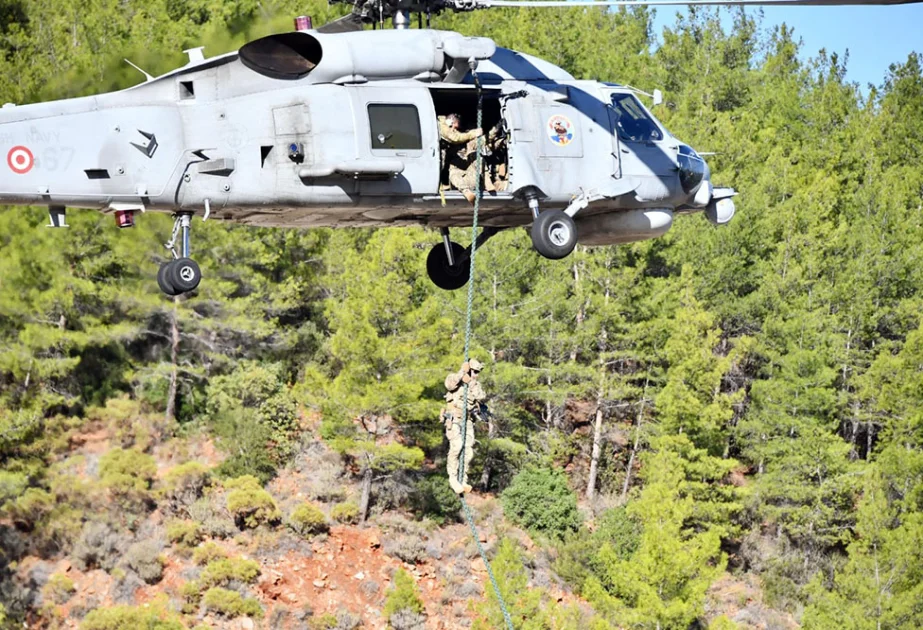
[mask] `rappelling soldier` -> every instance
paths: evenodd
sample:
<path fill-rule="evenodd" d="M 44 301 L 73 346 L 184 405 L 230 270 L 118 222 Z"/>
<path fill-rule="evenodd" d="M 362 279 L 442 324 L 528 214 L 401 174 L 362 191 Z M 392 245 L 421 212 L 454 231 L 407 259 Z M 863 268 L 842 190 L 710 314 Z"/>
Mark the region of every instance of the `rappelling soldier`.
<path fill-rule="evenodd" d="M 460 371 L 448 374 L 445 380 L 446 394 L 446 404 L 442 416 L 449 445 L 447 468 L 450 486 L 458 494 L 472 491 L 472 487 L 467 482 L 467 475 L 474 452 L 473 447 L 475 439 L 474 422 L 482 419 L 486 409 L 486 395 L 478 380 L 479 374 L 483 368 L 483 364 L 475 358 L 463 364 Z M 466 383 L 468 416 L 463 438 L 463 429 L 465 401 L 465 387 Z M 464 466 L 462 479 L 459 480 L 460 459 L 464 442 Z"/>

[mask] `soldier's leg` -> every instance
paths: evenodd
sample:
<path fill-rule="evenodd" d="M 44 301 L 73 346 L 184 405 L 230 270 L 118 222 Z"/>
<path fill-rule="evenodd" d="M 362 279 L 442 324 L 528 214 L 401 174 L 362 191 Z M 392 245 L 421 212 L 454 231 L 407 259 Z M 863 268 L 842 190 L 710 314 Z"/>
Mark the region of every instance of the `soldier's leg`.
<path fill-rule="evenodd" d="M 474 431 L 474 420 L 469 415 L 466 431 L 464 462 L 464 478 L 462 483 L 466 492 L 471 491 L 471 487 L 467 481 L 470 465 L 474 455 L 475 434 Z"/>
<path fill-rule="evenodd" d="M 447 471 L 449 484 L 453 491 L 458 492 L 462 492 L 462 485 L 458 482 L 459 462 L 462 447 L 461 440 L 461 433 L 459 424 L 453 422 L 447 430 L 446 433 L 449 443 L 449 450 L 447 458 Z"/>

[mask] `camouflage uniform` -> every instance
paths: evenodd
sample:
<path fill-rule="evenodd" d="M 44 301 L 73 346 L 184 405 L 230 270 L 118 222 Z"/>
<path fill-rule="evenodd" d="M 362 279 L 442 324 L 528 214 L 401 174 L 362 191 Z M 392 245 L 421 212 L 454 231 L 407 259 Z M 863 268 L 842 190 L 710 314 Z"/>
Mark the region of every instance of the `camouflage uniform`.
<path fill-rule="evenodd" d="M 486 394 L 477 379 L 479 371 L 484 367 L 478 360 L 471 360 L 467 366 L 463 365 L 461 371 L 449 374 L 445 380 L 447 404 L 443 412 L 443 419 L 449 444 L 449 451 L 447 459 L 447 469 L 450 485 L 455 492 L 460 493 L 471 491 L 471 486 L 467 484 L 467 473 L 474 454 L 473 447 L 475 441 L 474 424 L 476 418 L 480 419 L 481 409 L 486 399 Z M 464 476 L 460 482 L 458 478 L 463 435 L 462 431 L 463 411 L 465 404 L 465 393 L 464 380 L 467 373 L 468 379 L 468 416 L 464 434 Z"/>
<path fill-rule="evenodd" d="M 473 191 L 476 185 L 476 148 L 472 151 L 472 143 L 480 134 L 480 129 L 475 129 L 465 132 L 460 131 L 452 127 L 447 121 L 447 116 L 439 116 L 438 121 L 439 133 L 441 141 L 441 157 L 443 165 L 448 165 L 449 182 L 452 187 L 462 192 Z"/>

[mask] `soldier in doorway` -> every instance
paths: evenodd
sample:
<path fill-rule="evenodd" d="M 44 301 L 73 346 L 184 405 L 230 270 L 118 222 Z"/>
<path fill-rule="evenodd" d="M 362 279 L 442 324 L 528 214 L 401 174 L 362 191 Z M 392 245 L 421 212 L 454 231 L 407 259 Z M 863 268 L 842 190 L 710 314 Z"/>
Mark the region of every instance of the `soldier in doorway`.
<path fill-rule="evenodd" d="M 463 364 L 460 371 L 449 374 L 444 381 L 447 390 L 445 407 L 442 416 L 449 445 L 447 461 L 447 469 L 450 485 L 455 492 L 461 494 L 471 491 L 471 486 L 467 482 L 467 476 L 474 453 L 473 448 L 475 439 L 474 422 L 481 419 L 486 411 L 486 395 L 478 380 L 479 374 L 483 368 L 483 364 L 475 358 Z M 468 417 L 464 433 L 462 428 L 465 404 L 465 387 L 466 383 L 468 387 L 467 398 Z M 464 442 L 464 463 L 463 476 L 459 480 L 459 470 Z"/>
<path fill-rule="evenodd" d="M 472 141 L 483 135 L 483 130 L 479 128 L 464 132 L 460 131 L 461 117 L 456 113 L 452 113 L 445 116 L 438 117 L 438 122 L 441 145 L 442 168 L 448 167 L 449 182 L 452 187 L 460 191 L 470 203 L 474 203 L 476 195 L 476 146 L 472 151 Z"/>

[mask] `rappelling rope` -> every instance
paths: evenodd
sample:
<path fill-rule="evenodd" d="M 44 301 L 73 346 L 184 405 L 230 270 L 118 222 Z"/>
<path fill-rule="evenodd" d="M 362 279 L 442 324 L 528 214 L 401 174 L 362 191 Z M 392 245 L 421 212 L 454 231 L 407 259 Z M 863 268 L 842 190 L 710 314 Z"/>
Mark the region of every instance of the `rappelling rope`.
<path fill-rule="evenodd" d="M 472 318 L 474 294 L 475 268 L 475 259 L 477 246 L 479 209 L 481 197 L 482 169 L 482 157 L 484 138 L 483 133 L 477 140 L 475 193 L 471 237 L 470 268 L 468 285 L 464 351 L 464 362 L 468 363 L 470 356 L 470 343 L 472 334 Z M 485 550 L 481 544 L 479 534 L 470 509 L 463 493 L 460 497 L 466 518 L 481 557 L 483 561 L 502 612 L 507 630 L 514 630 L 511 617 L 493 572 Z M 463 484 L 465 472 L 465 464 L 466 432 L 469 413 L 468 406 L 469 382 L 464 384 L 464 399 L 461 432 L 461 449 L 459 457 L 458 483 Z M 478 100 L 476 129 L 481 129 L 483 114 L 483 97 L 480 82 L 474 64 L 472 64 L 472 74 L 477 88 Z"/>

